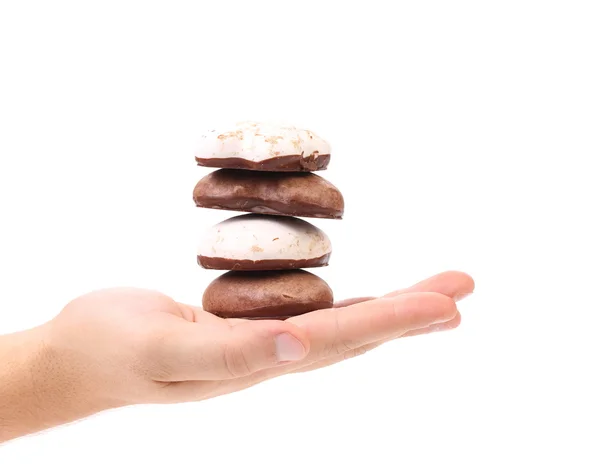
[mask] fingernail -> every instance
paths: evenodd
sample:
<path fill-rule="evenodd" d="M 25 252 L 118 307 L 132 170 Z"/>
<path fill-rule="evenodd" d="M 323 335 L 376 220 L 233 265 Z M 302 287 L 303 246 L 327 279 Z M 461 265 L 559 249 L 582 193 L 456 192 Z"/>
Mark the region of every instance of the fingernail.
<path fill-rule="evenodd" d="M 283 333 L 275 337 L 276 355 L 278 362 L 298 361 L 304 358 L 306 353 L 306 350 L 303 344 L 296 338 L 288 333 Z"/>
<path fill-rule="evenodd" d="M 466 293 L 464 294 L 460 294 L 454 297 L 455 302 L 457 302 L 466 298 L 473 294 L 471 293 Z"/>

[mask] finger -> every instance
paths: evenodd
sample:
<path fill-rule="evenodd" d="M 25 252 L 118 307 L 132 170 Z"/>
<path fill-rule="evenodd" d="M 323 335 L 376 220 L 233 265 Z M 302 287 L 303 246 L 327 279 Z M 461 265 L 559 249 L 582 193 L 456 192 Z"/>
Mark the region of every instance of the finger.
<path fill-rule="evenodd" d="M 436 275 L 422 281 L 410 287 L 392 292 L 385 295 L 387 297 L 391 297 L 413 292 L 436 292 L 447 296 L 453 298 L 457 301 L 473 292 L 474 286 L 474 281 L 469 275 L 458 271 L 448 271 Z M 366 301 L 375 299 L 375 297 L 361 297 L 347 299 L 336 303 L 334 307 L 338 308 L 352 305 Z"/>
<path fill-rule="evenodd" d="M 455 271 L 448 271 L 426 279 L 408 288 L 390 293 L 388 296 L 397 296 L 412 292 L 437 292 L 452 298 L 457 301 L 474 291 L 474 280 L 466 273 Z M 384 343 L 401 337 L 422 335 L 442 331 L 450 330 L 460 326 L 461 316 L 458 311 L 456 316 L 449 321 L 431 325 L 427 327 L 409 331 L 402 334 L 393 336 L 383 341 L 371 343 L 335 356 L 324 359 L 315 363 L 305 364 L 294 371 L 301 372 L 310 371 L 331 365 L 352 357 L 359 356 Z M 346 306 L 373 299 L 367 298 L 350 299 L 339 302 L 336 306 Z"/>
<path fill-rule="evenodd" d="M 448 271 L 436 275 L 420 282 L 408 288 L 394 292 L 388 295 L 393 297 L 398 296 L 405 295 L 412 292 L 437 292 L 451 298 L 457 299 L 459 295 L 467 294 L 473 291 L 474 285 L 473 279 L 468 275 L 462 272 L 454 271 Z M 314 345 L 310 356 L 301 364 L 308 364 L 315 359 L 315 352 L 322 354 L 324 358 L 335 358 L 344 353 L 344 346 L 349 344 L 342 339 L 337 345 L 320 343 L 321 350 L 315 350 Z M 362 298 L 348 299 L 336 304 L 337 309 L 345 307 L 354 306 L 359 307 L 357 311 L 362 312 L 364 307 L 360 306 L 370 301 L 376 301 L 376 299 L 366 297 Z M 430 325 L 423 325 L 423 327 L 407 330 L 409 335 L 426 333 L 432 331 L 436 328 L 444 328 L 443 323 L 438 327 L 434 326 L 429 329 Z M 228 319 L 227 323 L 232 326 L 236 326 L 247 322 L 241 319 Z M 301 319 L 306 316 L 294 317 L 289 320 L 293 322 L 296 319 Z M 386 338 L 398 338 L 395 334 Z M 360 345 L 356 347 L 359 348 L 364 345 Z M 322 323 L 326 324 L 325 319 Z M 375 344 L 376 340 L 371 342 Z"/>
<path fill-rule="evenodd" d="M 437 324 L 432 325 L 426 328 L 419 329 L 410 331 L 400 336 L 402 337 L 408 337 L 429 334 L 438 332 L 451 330 L 457 328 L 461 323 L 462 318 L 460 312 L 457 312 L 456 316 L 452 319 L 448 321 Z"/>
<path fill-rule="evenodd" d="M 302 373 L 324 368 L 332 365 L 340 363 L 346 360 L 361 356 L 385 343 L 382 341 L 378 341 L 343 353 L 330 358 L 324 359 L 308 365 L 300 366 L 292 372 L 297 373 Z"/>
<path fill-rule="evenodd" d="M 474 282 L 471 276 L 463 272 L 455 271 L 448 271 L 433 276 L 422 281 L 408 288 L 388 293 L 385 297 L 392 297 L 404 294 L 410 292 L 437 292 L 452 298 L 456 301 L 474 291 Z"/>
<path fill-rule="evenodd" d="M 311 340 L 311 358 L 321 359 L 325 357 L 334 356 L 370 343 L 388 338 L 398 334 L 450 320 L 456 315 L 457 311 L 454 301 L 450 298 L 440 294 L 427 292 L 428 293 L 410 293 L 391 298 L 381 298 L 367 301 L 346 307 L 322 310 L 291 318 L 286 320 L 306 330 Z"/>
<path fill-rule="evenodd" d="M 400 338 L 451 330 L 457 328 L 461 322 L 461 316 L 459 312 L 455 317 L 447 322 L 437 323 L 425 328 L 410 331 L 402 335 L 384 340 L 365 345 L 332 358 L 328 358 L 317 362 L 299 367 L 293 372 L 307 372 L 326 367 L 364 354 L 384 344 Z"/>
<path fill-rule="evenodd" d="M 304 360 L 281 367 L 271 368 L 257 372 L 248 376 L 228 381 L 224 385 L 217 381 L 191 381 L 176 383 L 170 386 L 168 394 L 172 398 L 183 401 L 204 399 L 245 389 L 272 378 L 289 373 L 310 371 L 328 366 L 363 354 L 381 345 L 386 341 L 393 339 L 392 336 L 388 339 L 375 341 L 324 359 L 315 358 L 314 347 Z M 456 317 L 446 322 L 435 323 L 428 327 L 432 331 L 437 331 L 459 325 L 461 317 L 454 323 Z"/>
<path fill-rule="evenodd" d="M 375 297 L 359 297 L 357 298 L 353 298 L 347 299 L 334 303 L 334 307 L 337 308 L 345 307 L 359 303 L 375 299 Z"/>
<path fill-rule="evenodd" d="M 365 341 L 372 339 L 374 341 L 362 343 L 355 348 L 349 348 L 347 343 L 339 343 L 343 337 L 330 328 L 322 328 L 323 334 L 319 333 L 319 328 L 307 324 L 305 328 L 311 337 L 311 350 L 304 360 L 281 367 L 270 368 L 242 377 L 227 381 L 223 385 L 218 381 L 187 381 L 175 383 L 169 387 L 168 392 L 171 398 L 184 401 L 204 399 L 245 389 L 272 378 L 293 372 L 313 370 L 362 354 L 382 344 L 381 325 L 374 326 L 375 333 L 365 331 Z M 397 335 L 399 329 L 413 328 L 418 320 L 420 326 L 427 320 L 433 325 L 441 325 L 452 320 L 452 314 L 456 315 L 456 308 L 452 299 L 438 294 L 408 294 L 392 299 L 376 299 L 381 300 L 392 301 L 391 308 L 388 301 L 381 307 L 375 300 L 338 310 L 345 315 L 336 318 L 355 318 L 355 315 L 347 315 L 347 310 L 361 307 L 360 312 L 374 311 L 377 316 L 401 322 L 401 325 L 392 325 L 390 335 Z M 332 320 L 335 309 L 312 312 L 315 321 Z M 325 359 L 318 355 L 324 352 L 323 347 L 330 356 Z M 324 340 L 323 335 L 330 333 L 329 339 Z M 427 312 L 426 318 L 421 316 Z M 361 330 L 358 326 L 354 330 Z M 363 313 L 363 317 L 368 315 Z"/>
<path fill-rule="evenodd" d="M 420 282 L 408 288 L 388 294 L 392 296 L 402 296 L 408 293 L 425 292 L 437 292 L 451 298 L 457 299 L 458 296 L 471 293 L 474 288 L 473 279 L 466 273 L 455 271 L 448 271 L 436 275 Z M 364 353 L 364 346 L 378 343 L 377 340 L 372 340 L 368 343 L 356 346 L 350 349 L 345 348 L 352 345 L 352 341 L 348 341 L 347 336 L 340 335 L 337 344 L 325 344 L 321 342 L 321 346 L 313 344 L 313 350 L 308 358 L 296 366 L 314 364 L 315 353 L 319 353 L 330 362 L 323 361 L 321 365 L 326 366 L 339 360 L 339 356 L 350 350 L 350 356 L 354 353 L 360 354 Z M 456 328 L 460 322 L 460 315 L 454 312 L 457 317 L 447 322 L 421 326 L 421 327 L 408 330 L 404 328 L 398 332 L 387 336 L 381 343 L 397 338 L 403 335 L 412 336 Z M 359 307 L 354 311 L 361 314 L 365 309 L 360 304 L 377 300 L 369 297 L 364 297 L 345 300 L 336 304 L 337 309 L 353 306 Z M 291 318 L 290 321 L 301 320 L 304 316 Z M 244 320 L 237 320 L 234 322 L 230 320 L 229 324 L 238 324 Z M 361 323 L 365 323 L 365 319 L 361 317 Z M 327 323 L 324 319 L 322 323 Z"/>
<path fill-rule="evenodd" d="M 160 377 L 154 380 L 165 382 L 196 380 L 220 380 L 243 377 L 262 370 L 302 359 L 308 354 L 310 343 L 305 331 L 289 322 L 274 320 L 246 321 L 242 324 L 230 326 L 223 320 L 216 320 L 211 324 L 198 324 L 181 320 L 169 324 L 168 328 L 163 329 L 150 345 L 153 357 L 160 369 Z"/>

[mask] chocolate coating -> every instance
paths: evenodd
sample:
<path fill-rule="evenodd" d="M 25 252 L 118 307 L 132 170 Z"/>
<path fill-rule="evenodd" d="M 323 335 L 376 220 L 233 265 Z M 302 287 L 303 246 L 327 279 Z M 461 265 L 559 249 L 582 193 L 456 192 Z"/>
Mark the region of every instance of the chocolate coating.
<path fill-rule="evenodd" d="M 256 172 L 258 171 L 222 169 L 209 174 L 198 182 L 193 192 L 194 202 L 199 207 L 258 213 L 263 214 L 321 218 L 341 219 L 344 211 L 344 201 L 341 192 L 332 184 L 320 176 L 310 173 Z"/>
<path fill-rule="evenodd" d="M 308 268 L 327 266 L 330 258 L 330 252 L 318 258 L 310 259 L 270 259 L 260 260 L 238 259 L 230 259 L 215 257 L 201 256 L 197 256 L 197 261 L 200 266 L 206 269 L 221 270 L 250 271 L 281 270 Z"/>
<path fill-rule="evenodd" d="M 236 272 L 228 272 L 215 279 L 206 289 L 203 296 L 203 307 L 205 311 L 224 318 L 265 319 L 283 319 L 317 310 L 333 307 L 333 292 L 326 282 L 314 274 L 301 270 L 290 271 Z"/>
<path fill-rule="evenodd" d="M 208 158 L 196 157 L 196 161 L 199 166 L 230 169 L 239 169 L 269 171 L 291 172 L 296 171 L 309 171 L 326 170 L 330 160 L 330 154 L 324 155 L 313 154 L 308 156 L 298 155 L 279 156 L 259 161 L 248 160 L 240 157 L 216 158 Z"/>

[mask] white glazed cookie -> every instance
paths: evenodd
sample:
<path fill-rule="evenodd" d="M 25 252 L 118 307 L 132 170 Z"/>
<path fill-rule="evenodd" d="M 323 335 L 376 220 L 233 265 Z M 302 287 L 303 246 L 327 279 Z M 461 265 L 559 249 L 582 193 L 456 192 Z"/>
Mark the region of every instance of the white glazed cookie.
<path fill-rule="evenodd" d="M 204 234 L 198 247 L 198 262 L 203 268 L 226 270 L 275 270 L 327 266 L 331 252 L 331 242 L 324 232 L 311 224 L 298 218 L 247 214 L 228 219 L 212 227 Z"/>
<path fill-rule="evenodd" d="M 255 122 L 240 122 L 231 127 L 215 129 L 205 132 L 201 137 L 198 143 L 195 155 L 197 162 L 200 166 L 271 171 L 313 171 L 326 169 L 330 159 L 330 145 L 324 140 L 311 131 L 290 126 L 259 123 Z"/>

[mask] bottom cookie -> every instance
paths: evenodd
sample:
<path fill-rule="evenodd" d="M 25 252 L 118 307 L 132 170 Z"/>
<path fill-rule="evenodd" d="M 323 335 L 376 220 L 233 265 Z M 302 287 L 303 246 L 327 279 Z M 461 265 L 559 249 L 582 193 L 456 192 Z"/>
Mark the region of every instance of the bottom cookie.
<path fill-rule="evenodd" d="M 331 289 L 325 281 L 315 275 L 303 270 L 283 270 L 285 271 L 228 272 L 215 279 L 206 289 L 203 296 L 203 310 L 224 318 L 265 319 L 283 319 L 317 310 L 333 307 L 333 294 Z"/>

